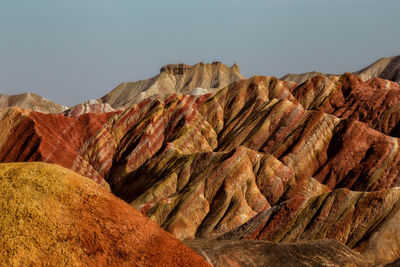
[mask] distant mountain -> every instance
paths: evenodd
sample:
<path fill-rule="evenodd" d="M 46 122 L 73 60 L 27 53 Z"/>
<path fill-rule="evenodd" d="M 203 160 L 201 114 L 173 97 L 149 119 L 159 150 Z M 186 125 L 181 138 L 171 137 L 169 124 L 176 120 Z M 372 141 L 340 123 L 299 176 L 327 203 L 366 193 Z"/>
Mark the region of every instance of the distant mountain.
<path fill-rule="evenodd" d="M 12 95 L 0 94 L 0 108 L 13 107 L 18 107 L 32 110 L 44 113 L 59 113 L 65 111 L 68 107 L 58 104 L 50 100 L 44 98 L 38 95 L 31 93 L 25 93 L 17 95 Z"/>
<path fill-rule="evenodd" d="M 312 72 L 308 72 L 299 74 L 294 74 L 290 73 L 280 78 L 280 80 L 287 81 L 291 81 L 300 84 L 312 78 L 317 76 L 321 76 L 328 77 L 334 75 L 332 74 L 327 74 L 319 72 L 313 71 Z"/>
<path fill-rule="evenodd" d="M 355 74 L 361 76 L 362 80 L 366 81 L 372 78 L 376 77 L 393 81 L 400 82 L 400 55 L 395 57 L 390 57 L 382 58 L 365 68 L 359 71 L 355 72 Z"/>
<path fill-rule="evenodd" d="M 361 77 L 362 81 L 367 81 L 373 78 L 380 78 L 400 83 L 400 55 L 395 57 L 390 57 L 382 58 L 367 67 L 353 73 Z M 298 74 L 294 74 L 290 73 L 280 78 L 280 80 L 288 81 L 292 81 L 300 84 L 314 77 L 319 76 L 323 76 L 328 77 L 336 75 L 334 74 L 329 74 L 314 71 Z"/>
<path fill-rule="evenodd" d="M 244 78 L 240 73 L 239 66 L 235 63 L 231 68 L 219 62 L 214 62 L 208 65 L 202 62 L 192 66 L 184 64 L 172 64 L 162 67 L 159 74 L 149 79 L 132 82 L 126 82 L 122 83 L 109 93 L 101 98 L 102 103 L 108 103 L 115 109 L 126 107 L 132 104 L 154 95 L 166 95 L 174 93 L 194 94 L 196 95 L 208 93 L 224 87 L 234 82 Z"/>

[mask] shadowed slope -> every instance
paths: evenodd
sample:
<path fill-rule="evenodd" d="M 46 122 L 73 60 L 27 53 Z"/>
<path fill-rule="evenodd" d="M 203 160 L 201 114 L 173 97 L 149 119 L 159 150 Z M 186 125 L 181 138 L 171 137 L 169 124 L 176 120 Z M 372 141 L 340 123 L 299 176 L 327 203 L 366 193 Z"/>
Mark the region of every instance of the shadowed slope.
<path fill-rule="evenodd" d="M 0 248 L 0 265 L 14 266 L 33 265 L 61 265 L 86 266 L 90 265 L 103 266 L 206 266 L 208 265 L 195 253 L 178 241 L 131 207 L 94 183 L 69 170 L 56 165 L 41 163 L 10 163 L 0 165 Z"/>

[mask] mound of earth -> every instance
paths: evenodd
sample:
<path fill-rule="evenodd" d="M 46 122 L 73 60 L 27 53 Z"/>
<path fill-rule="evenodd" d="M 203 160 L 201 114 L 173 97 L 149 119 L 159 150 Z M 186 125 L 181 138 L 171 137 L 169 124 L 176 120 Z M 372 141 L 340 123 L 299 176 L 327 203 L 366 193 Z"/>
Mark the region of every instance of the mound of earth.
<path fill-rule="evenodd" d="M 202 258 L 130 206 L 102 188 L 92 181 L 58 165 L 39 163 L 10 163 L 0 165 L 0 266 L 20 266 L 43 265 L 58 266 L 63 265 L 78 266 L 209 266 Z"/>

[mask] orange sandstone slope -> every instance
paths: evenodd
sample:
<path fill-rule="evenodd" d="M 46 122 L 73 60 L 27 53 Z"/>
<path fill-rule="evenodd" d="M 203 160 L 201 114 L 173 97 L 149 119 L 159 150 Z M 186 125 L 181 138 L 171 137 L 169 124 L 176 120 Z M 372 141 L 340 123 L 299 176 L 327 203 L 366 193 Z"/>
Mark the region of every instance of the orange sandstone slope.
<path fill-rule="evenodd" d="M 202 62 L 192 66 L 184 64 L 172 64 L 162 67 L 159 74 L 149 79 L 133 82 L 125 82 L 121 84 L 109 93 L 101 98 L 101 102 L 108 103 L 115 109 L 125 108 L 146 98 L 156 95 L 162 96 L 174 93 L 185 94 L 203 94 L 209 92 L 213 92 L 217 89 L 222 88 L 236 81 L 245 78 L 240 74 L 239 67 L 236 63 L 231 68 L 219 62 L 214 62 L 208 65 Z"/>
<path fill-rule="evenodd" d="M 67 169 L 56 165 L 43 163 L 9 163 L 0 165 L 0 238 L 0 266 L 58 265 L 81 266 L 209 266 L 202 258 L 149 220 L 139 212 L 124 202 L 91 181 Z"/>

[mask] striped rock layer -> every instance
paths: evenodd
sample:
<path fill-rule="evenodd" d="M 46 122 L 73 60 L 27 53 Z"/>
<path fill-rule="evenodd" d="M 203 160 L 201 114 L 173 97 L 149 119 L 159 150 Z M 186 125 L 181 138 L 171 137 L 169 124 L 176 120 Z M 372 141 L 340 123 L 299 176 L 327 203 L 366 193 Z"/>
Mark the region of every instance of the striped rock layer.
<path fill-rule="evenodd" d="M 300 85 L 270 77 L 255 77 L 235 82 L 213 94 L 197 95 L 171 95 L 159 99 L 151 98 L 117 112 L 69 116 L 44 114 L 15 108 L 2 110 L 0 116 L 0 161 L 42 161 L 60 164 L 111 188 L 114 193 L 145 214 L 179 239 L 206 238 L 260 239 L 275 242 L 306 240 L 310 241 L 332 238 L 357 250 L 373 262 L 391 262 L 400 256 L 399 247 L 395 245 L 384 255 L 388 248 L 382 235 L 397 241 L 393 235 L 398 227 L 391 218 L 397 218 L 396 205 L 399 192 L 396 188 L 400 181 L 400 156 L 396 131 L 396 108 L 398 85 L 382 80 L 372 80 L 364 84 L 355 75 L 345 74 L 338 77 L 312 79 Z M 343 210 L 345 214 L 334 217 L 329 214 L 315 222 L 312 214 L 318 216 L 319 210 L 324 208 L 325 199 L 333 199 L 335 210 Z M 178 74 L 187 72 L 183 65 Z M 359 218 L 360 224 L 348 218 Z M 352 214 L 353 205 L 359 206 Z"/>

